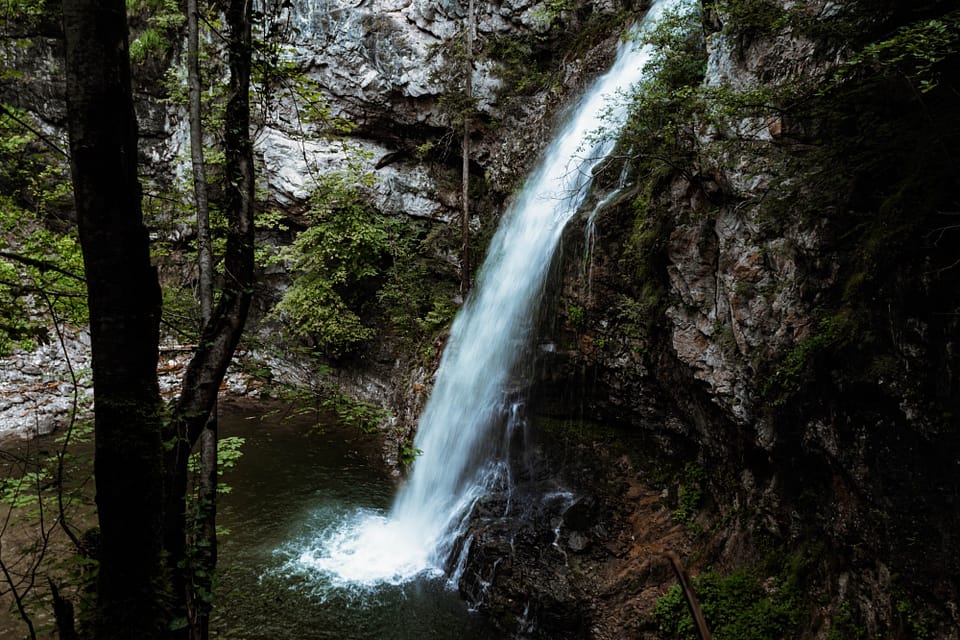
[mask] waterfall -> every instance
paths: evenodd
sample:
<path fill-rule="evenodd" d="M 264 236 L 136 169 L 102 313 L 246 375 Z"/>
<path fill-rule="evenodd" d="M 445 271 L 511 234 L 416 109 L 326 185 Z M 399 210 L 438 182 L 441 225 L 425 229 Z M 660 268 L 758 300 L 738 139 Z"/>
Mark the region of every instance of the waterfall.
<path fill-rule="evenodd" d="M 363 513 L 346 522 L 320 546 L 302 554 L 300 561 L 331 574 L 344 584 L 399 583 L 425 571 L 442 572 L 454 559 L 450 558 L 473 504 L 492 486 L 507 481 L 506 443 L 517 420 L 517 401 L 510 389 L 514 373 L 528 355 L 535 319 L 547 272 L 564 227 L 585 201 L 594 170 L 612 150 L 616 135 L 604 135 L 598 143 L 591 142 L 600 128 L 615 134 L 626 122 L 625 100 L 610 100 L 639 81 L 652 51 L 630 40 L 622 42 L 611 70 L 594 81 L 543 154 L 542 159 L 503 216 L 471 294 L 453 324 L 433 390 L 420 420 L 415 446 L 422 451 L 388 515 Z M 652 24 L 665 9 L 681 0 L 657 0 L 640 26 Z"/>

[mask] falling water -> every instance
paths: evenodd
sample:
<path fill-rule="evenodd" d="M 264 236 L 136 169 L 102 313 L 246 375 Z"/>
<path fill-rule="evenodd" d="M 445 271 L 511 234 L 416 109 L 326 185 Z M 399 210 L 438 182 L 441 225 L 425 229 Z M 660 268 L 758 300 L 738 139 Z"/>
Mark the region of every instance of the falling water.
<path fill-rule="evenodd" d="M 596 219 L 599 213 L 610 205 L 617 199 L 627 186 L 627 179 L 629 175 L 629 163 L 624 163 L 617 186 L 596 203 L 587 216 L 584 231 L 584 253 L 581 277 L 586 289 L 584 297 L 589 302 L 592 298 L 592 285 L 593 255 L 596 239 Z"/>
<path fill-rule="evenodd" d="M 565 224 L 577 212 L 586 197 L 594 169 L 611 151 L 616 135 L 606 135 L 597 143 L 590 142 L 601 127 L 616 134 L 627 118 L 623 100 L 609 100 L 638 81 L 652 50 L 624 41 L 609 72 L 594 82 L 543 155 L 543 159 L 504 215 L 470 298 L 455 320 L 430 399 L 421 418 L 415 446 L 424 453 L 416 460 L 409 480 L 400 491 L 389 515 L 361 511 L 329 532 L 296 560 L 325 574 L 336 586 L 400 583 L 427 571 L 439 574 L 456 559 L 451 557 L 473 504 L 494 485 L 507 481 L 506 444 L 517 419 L 516 394 L 511 391 L 512 376 L 529 350 L 537 308 L 549 266 Z M 643 22 L 650 25 L 674 0 L 657 0 Z"/>

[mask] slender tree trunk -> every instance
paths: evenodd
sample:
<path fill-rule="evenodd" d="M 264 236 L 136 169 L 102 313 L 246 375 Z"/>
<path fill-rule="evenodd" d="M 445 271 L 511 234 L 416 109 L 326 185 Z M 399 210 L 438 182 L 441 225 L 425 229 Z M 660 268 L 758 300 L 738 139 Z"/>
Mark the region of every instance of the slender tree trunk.
<path fill-rule="evenodd" d="M 199 272 L 199 296 L 202 320 L 205 325 L 212 315 L 213 301 L 213 263 L 209 216 L 207 181 L 204 155 L 201 110 L 201 96 L 202 92 L 199 53 L 199 15 L 198 0 L 187 0 L 188 56 L 189 116 L 192 168 L 197 220 L 198 264 Z"/>
<path fill-rule="evenodd" d="M 190 621 L 190 633 L 192 640 L 206 640 L 209 633 L 209 619 L 212 606 L 213 577 L 217 560 L 216 515 L 218 426 L 217 404 L 215 399 L 200 436 L 200 473 L 197 495 L 197 518 L 193 528 L 196 533 L 196 551 L 189 589 L 186 594 Z M 201 81 L 199 47 L 199 13 L 198 0 L 187 0 L 188 49 L 189 116 L 191 136 L 191 151 L 197 223 L 199 297 L 201 310 L 201 333 L 212 317 L 214 296 L 213 291 L 214 274 L 201 115 Z"/>
<path fill-rule="evenodd" d="M 164 579 L 161 556 L 162 507 L 161 404 L 156 372 L 159 340 L 160 294 L 157 275 L 150 262 L 149 238 L 142 219 L 140 186 L 137 177 L 137 135 L 129 71 L 126 12 L 123 0 L 63 0 L 70 151 L 79 233 L 87 279 L 95 402 L 95 454 L 96 498 L 100 527 L 99 568 L 94 633 L 98 640 L 117 638 L 165 638 L 169 624 L 163 607 Z"/>
<path fill-rule="evenodd" d="M 461 296 L 465 299 L 470 287 L 471 275 L 469 244 L 469 222 L 470 218 L 469 205 L 471 133 L 471 117 L 469 111 L 465 111 L 463 117 L 462 164 L 462 202 L 461 231 L 462 237 L 461 260 Z M 469 105 L 473 95 L 472 73 L 473 69 L 475 16 L 474 0 L 469 0 L 466 30 L 464 90 Z"/>
<path fill-rule="evenodd" d="M 469 116 L 464 115 L 464 131 L 462 145 L 462 201 L 461 224 L 461 279 L 460 290 L 461 296 L 465 299 L 469 291 L 471 271 L 469 249 L 469 187 L 470 183 L 469 172 L 470 139 L 469 122 Z"/>
<path fill-rule="evenodd" d="M 229 96 L 225 116 L 224 150 L 226 158 L 224 207 L 228 220 L 223 289 L 209 320 L 204 326 L 197 351 L 187 368 L 181 393 L 175 405 L 171 422 L 174 444 L 167 460 L 166 550 L 168 562 L 178 588 L 187 589 L 191 583 L 183 568 L 186 560 L 185 511 L 189 455 L 202 433 L 215 404 L 224 375 L 241 336 L 250 305 L 254 275 L 254 177 L 252 143 L 249 134 L 249 99 L 251 60 L 251 3 L 247 0 L 229 0 L 225 13 L 228 32 Z M 200 456 L 217 455 L 212 441 L 208 439 Z M 216 493 L 216 479 L 208 478 L 203 491 Z M 215 547 L 206 561 L 216 564 Z M 188 604 L 194 609 L 198 603 L 194 597 Z"/>
<path fill-rule="evenodd" d="M 218 426 L 217 407 L 215 402 L 211 413 L 201 433 L 200 440 L 200 474 L 198 492 L 198 512 L 195 527 L 197 531 L 197 539 L 191 591 L 189 595 L 192 601 L 193 618 L 191 622 L 191 640 L 207 640 L 209 636 L 209 624 L 212 608 L 213 576 L 216 569 L 218 553 L 216 530 L 216 504 L 218 463 L 217 458 Z"/>

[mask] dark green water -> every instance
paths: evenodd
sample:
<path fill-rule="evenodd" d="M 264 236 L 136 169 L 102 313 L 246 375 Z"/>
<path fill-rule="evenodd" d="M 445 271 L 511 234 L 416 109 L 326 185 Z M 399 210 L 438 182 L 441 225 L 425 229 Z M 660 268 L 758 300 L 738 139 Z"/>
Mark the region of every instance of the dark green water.
<path fill-rule="evenodd" d="M 371 587 L 335 584 L 334 580 L 299 560 L 302 554 L 316 550 L 321 539 L 360 510 L 387 512 L 395 489 L 383 469 L 374 464 L 376 444 L 366 434 L 331 424 L 318 431 L 314 415 L 284 420 L 280 414 L 249 418 L 252 412 L 241 413 L 234 409 L 225 411 L 221 419 L 222 435 L 246 437 L 239 464 L 223 478 L 233 491 L 222 498 L 218 522 L 231 532 L 221 539 L 217 604 L 212 626 L 218 637 L 253 640 L 372 639 L 422 639 L 493 640 L 501 637 L 469 610 L 442 577 L 424 576 L 406 584 Z"/>

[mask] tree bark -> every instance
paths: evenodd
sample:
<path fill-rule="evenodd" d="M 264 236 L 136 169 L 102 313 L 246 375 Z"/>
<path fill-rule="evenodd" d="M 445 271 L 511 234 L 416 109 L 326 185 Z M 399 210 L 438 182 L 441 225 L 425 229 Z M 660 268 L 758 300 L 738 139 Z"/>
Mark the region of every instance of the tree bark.
<path fill-rule="evenodd" d="M 683 567 L 678 555 L 671 551 L 666 551 L 662 553 L 670 561 L 682 590 L 690 612 L 695 623 L 698 636 L 701 640 L 712 640 L 712 636 L 708 627 L 697 597 L 687 573 Z"/>
<path fill-rule="evenodd" d="M 79 232 L 87 280 L 95 402 L 95 475 L 101 540 L 94 631 L 98 640 L 117 638 L 164 638 L 169 625 L 162 605 L 164 588 L 161 554 L 162 509 L 161 404 L 156 372 L 158 355 L 161 299 L 157 275 L 150 262 L 149 237 L 142 218 L 140 185 L 137 176 L 137 132 L 130 82 L 126 14 L 124 0 L 63 0 L 70 151 Z"/>
<path fill-rule="evenodd" d="M 185 513 L 189 455 L 200 437 L 215 404 L 222 380 L 240 339 L 249 309 L 254 281 L 254 176 L 252 144 L 249 134 L 249 98 L 251 63 L 251 3 L 247 0 L 229 0 L 225 13 L 228 32 L 229 95 L 225 116 L 224 150 L 226 158 L 224 208 L 228 221 L 223 288 L 219 299 L 203 329 L 198 349 L 187 368 L 181 393 L 175 405 L 171 422 L 173 445 L 167 460 L 166 548 L 169 568 L 174 578 L 174 591 L 185 593 L 190 586 L 190 576 L 183 570 L 186 564 Z M 206 562 L 216 563 L 215 549 Z M 215 491 L 215 481 L 205 489 Z M 212 452 L 208 443 L 205 448 L 208 456 Z"/>
<path fill-rule="evenodd" d="M 213 268 L 212 247 L 209 217 L 209 203 L 205 162 L 204 156 L 201 111 L 201 97 L 202 93 L 199 54 L 199 13 L 198 0 L 187 0 L 188 42 L 188 74 L 190 141 L 197 223 L 198 265 L 199 275 L 199 297 L 203 324 L 208 322 L 212 314 L 213 298 Z"/>
<path fill-rule="evenodd" d="M 465 299 L 470 287 L 469 222 L 470 151 L 471 147 L 471 115 L 469 111 L 472 107 L 471 101 L 473 94 L 472 72 L 473 68 L 475 15 L 474 0 L 469 0 L 466 30 L 464 91 L 468 101 L 468 106 L 463 115 L 462 166 L 462 201 L 461 232 L 462 237 L 461 260 L 461 296 Z"/>
<path fill-rule="evenodd" d="M 200 463 L 196 521 L 192 528 L 196 534 L 194 561 L 189 589 L 185 595 L 189 613 L 191 640 L 207 640 L 209 633 L 209 621 L 212 604 L 213 578 L 217 561 L 216 512 L 218 469 L 217 465 L 218 427 L 217 404 L 215 399 L 200 436 Z M 191 152 L 197 224 L 199 299 L 201 311 L 201 333 L 212 318 L 214 298 L 214 278 L 208 195 L 201 114 L 201 76 L 199 50 L 199 11 L 198 0 L 187 0 L 188 50 L 189 117 L 191 137 Z"/>

